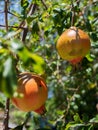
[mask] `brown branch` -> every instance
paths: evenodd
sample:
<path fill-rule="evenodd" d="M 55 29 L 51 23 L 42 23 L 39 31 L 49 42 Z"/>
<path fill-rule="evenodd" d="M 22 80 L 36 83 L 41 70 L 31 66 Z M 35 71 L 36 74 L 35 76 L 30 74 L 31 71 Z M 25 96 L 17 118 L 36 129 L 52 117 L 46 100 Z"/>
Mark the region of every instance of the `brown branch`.
<path fill-rule="evenodd" d="M 19 16 L 7 10 L 7 14 L 8 13 L 12 15 L 19 18 Z M 0 13 L 5 13 L 5 10 L 3 11 L 0 10 Z"/>
<path fill-rule="evenodd" d="M 47 11 L 48 8 L 47 5 L 46 5 L 44 0 L 41 0 L 41 1 Z"/>
<path fill-rule="evenodd" d="M 9 0 L 5 0 L 5 11 L 4 9 L 5 15 L 5 19 L 6 31 L 8 31 L 8 6 Z"/>
<path fill-rule="evenodd" d="M 8 97 L 6 100 L 5 110 L 4 117 L 3 126 L 3 130 L 8 130 L 9 118 L 9 111 L 10 99 Z M 6 31 L 8 31 L 8 6 L 9 0 L 5 0 L 5 26 L 6 24 L 5 28 L 6 26 Z"/>
<path fill-rule="evenodd" d="M 9 11 L 8 12 L 8 13 L 14 16 L 19 18 L 19 16 Z"/>
<path fill-rule="evenodd" d="M 75 25 L 74 24 L 74 15 L 75 17 L 74 7 L 73 0 L 71 0 L 71 26 Z"/>
<path fill-rule="evenodd" d="M 9 24 L 8 28 L 15 28 L 22 29 L 26 29 L 24 27 L 18 26 L 10 26 Z M 1 26 L 2 28 L 7 26 L 3 25 L 0 24 L 0 28 Z"/>
<path fill-rule="evenodd" d="M 24 21 L 23 20 L 20 26 L 24 27 L 24 29 L 22 37 L 22 40 L 24 43 L 28 32 L 28 27 L 26 22 Z M 37 4 L 30 4 L 28 11 L 28 16 L 31 16 L 35 11 L 37 7 Z"/>
<path fill-rule="evenodd" d="M 8 130 L 9 117 L 9 108 L 10 100 L 11 99 L 7 98 L 6 103 L 4 116 L 3 126 L 3 130 Z"/>
<path fill-rule="evenodd" d="M 74 24 L 74 21 L 75 13 L 73 0 L 71 0 L 71 18 L 70 16 L 71 26 L 75 25 Z M 78 5 L 79 7 L 80 1 L 81 0 L 76 0 L 77 7 Z"/>
<path fill-rule="evenodd" d="M 28 12 L 28 16 L 32 15 L 35 11 L 37 7 L 37 4 L 30 4 Z"/>
<path fill-rule="evenodd" d="M 26 37 L 28 32 L 28 28 L 27 25 L 26 25 L 23 31 L 22 40 L 22 42 L 25 42 Z"/>

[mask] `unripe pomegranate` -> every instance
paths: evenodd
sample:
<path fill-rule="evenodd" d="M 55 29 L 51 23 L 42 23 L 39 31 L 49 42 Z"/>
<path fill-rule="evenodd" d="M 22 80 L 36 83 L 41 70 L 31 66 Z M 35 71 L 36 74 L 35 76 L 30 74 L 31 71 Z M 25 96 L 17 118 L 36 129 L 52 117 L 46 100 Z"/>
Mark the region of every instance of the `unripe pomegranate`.
<path fill-rule="evenodd" d="M 44 105 L 48 95 L 48 90 L 45 82 L 42 77 L 39 76 L 28 72 L 24 72 L 26 73 L 21 73 L 19 74 L 18 85 L 17 90 L 18 94 L 22 94 L 24 96 L 20 97 L 14 97 L 12 98 L 12 102 L 15 106 L 21 110 L 26 112 L 33 111 L 34 111 L 40 114 L 44 114 L 45 108 L 45 106 Z"/>
<path fill-rule="evenodd" d="M 70 27 L 70 28 L 64 31 L 59 38 L 57 42 L 57 43 L 56 47 L 59 54 L 61 58 L 69 61 L 74 64 L 75 64 L 81 61 L 84 56 L 85 58 L 85 55 L 89 52 L 90 48 L 90 39 L 88 35 L 83 31 L 82 30 L 75 27 Z"/>

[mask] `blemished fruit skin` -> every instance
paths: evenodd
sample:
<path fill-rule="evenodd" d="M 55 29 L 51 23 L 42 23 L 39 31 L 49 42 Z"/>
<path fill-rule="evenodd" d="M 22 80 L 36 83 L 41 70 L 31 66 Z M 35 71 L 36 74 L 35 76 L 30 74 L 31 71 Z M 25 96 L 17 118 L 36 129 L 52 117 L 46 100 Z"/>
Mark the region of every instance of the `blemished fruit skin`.
<path fill-rule="evenodd" d="M 14 97 L 11 99 L 13 104 L 19 109 L 26 112 L 33 111 L 37 112 L 39 114 L 44 114 L 44 113 L 46 109 L 45 108 L 45 104 L 44 106 L 46 99 L 47 101 L 48 93 L 48 89 L 46 84 L 43 78 L 39 76 L 28 72 L 23 72 L 25 73 L 21 73 L 19 74 L 18 85 L 17 90 L 18 94 L 20 94 L 23 96 L 21 97 Z"/>
<path fill-rule="evenodd" d="M 56 45 L 57 50 L 61 58 L 69 61 L 73 63 L 73 64 L 76 63 L 80 62 L 85 55 L 89 52 L 90 48 L 90 39 L 88 35 L 83 31 L 82 30 L 77 28 L 73 26 L 63 32 L 59 38 Z"/>

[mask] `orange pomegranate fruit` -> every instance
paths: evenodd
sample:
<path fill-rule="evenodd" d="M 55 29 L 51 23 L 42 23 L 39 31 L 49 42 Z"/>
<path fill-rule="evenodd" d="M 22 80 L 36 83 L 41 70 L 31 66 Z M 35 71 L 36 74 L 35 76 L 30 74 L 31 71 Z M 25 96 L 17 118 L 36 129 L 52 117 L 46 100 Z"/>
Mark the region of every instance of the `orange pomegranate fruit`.
<path fill-rule="evenodd" d="M 57 50 L 61 58 L 67 60 L 73 64 L 75 64 L 81 61 L 84 56 L 85 58 L 85 55 L 89 52 L 90 48 L 90 39 L 88 35 L 83 31 L 82 30 L 77 28 L 73 26 L 63 32 L 59 38 L 56 45 Z"/>
<path fill-rule="evenodd" d="M 23 72 L 25 73 L 20 73 L 19 76 L 18 83 L 17 92 L 18 94 L 22 94 L 24 96 L 20 97 L 14 97 L 11 99 L 13 104 L 18 108 L 23 111 L 27 112 L 32 111 L 34 111 L 40 114 L 44 114 L 44 113 L 46 109 L 45 110 L 45 105 L 44 105 L 48 95 L 48 90 L 45 82 L 43 78 L 39 76 L 28 72 Z"/>

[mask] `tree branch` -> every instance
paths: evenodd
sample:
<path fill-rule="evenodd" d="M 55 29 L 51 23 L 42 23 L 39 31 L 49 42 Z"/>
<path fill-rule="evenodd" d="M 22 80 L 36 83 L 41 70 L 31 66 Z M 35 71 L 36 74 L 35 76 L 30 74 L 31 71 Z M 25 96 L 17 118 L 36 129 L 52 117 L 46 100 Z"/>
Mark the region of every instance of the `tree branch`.
<path fill-rule="evenodd" d="M 9 11 L 8 12 L 8 13 L 14 16 L 19 18 L 19 16 Z"/>
<path fill-rule="evenodd" d="M 28 32 L 28 27 L 25 21 L 21 21 L 24 23 L 20 26 L 24 27 L 24 29 L 22 37 L 22 40 L 24 43 Z M 37 4 L 32 4 L 29 6 L 28 15 L 29 16 L 31 16 L 35 11 L 37 7 Z"/>
<path fill-rule="evenodd" d="M 10 99 L 8 97 L 6 100 L 5 111 L 4 116 L 3 129 L 4 130 L 8 130 L 9 118 L 9 109 Z M 6 24 L 5 28 L 6 26 L 6 31 L 8 31 L 8 6 L 9 0 L 5 0 L 5 26 Z"/>
<path fill-rule="evenodd" d="M 71 16 L 70 20 L 71 22 L 71 26 L 75 25 L 74 24 L 74 15 L 75 17 L 74 7 L 73 0 L 71 0 Z"/>
<path fill-rule="evenodd" d="M 44 0 L 41 0 L 41 1 L 47 11 L 48 8 L 47 5 L 46 5 Z"/>
<path fill-rule="evenodd" d="M 5 15 L 5 19 L 6 31 L 8 31 L 8 6 L 9 0 L 5 0 L 5 11 L 4 9 Z"/>
<path fill-rule="evenodd" d="M 4 116 L 3 126 L 3 130 L 8 130 L 9 118 L 9 108 L 10 100 L 11 99 L 7 98 L 6 103 Z"/>
<path fill-rule="evenodd" d="M 18 26 L 10 26 L 9 24 L 8 28 L 15 28 L 22 29 L 26 29 L 24 27 Z M 0 24 L 0 28 L 1 26 L 2 28 L 7 26 L 3 25 Z"/>

